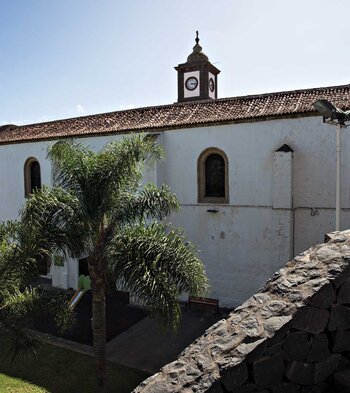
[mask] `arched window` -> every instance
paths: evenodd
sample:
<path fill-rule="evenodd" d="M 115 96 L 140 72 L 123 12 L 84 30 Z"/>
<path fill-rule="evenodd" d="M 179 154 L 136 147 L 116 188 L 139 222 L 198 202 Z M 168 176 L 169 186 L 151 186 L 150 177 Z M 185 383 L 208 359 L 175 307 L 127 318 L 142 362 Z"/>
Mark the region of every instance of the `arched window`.
<path fill-rule="evenodd" d="M 24 166 L 24 174 L 25 192 L 25 196 L 28 197 L 34 190 L 42 188 L 41 187 L 41 176 L 40 165 L 38 161 L 34 158 L 28 158 Z"/>
<path fill-rule="evenodd" d="M 221 150 L 217 148 L 208 148 L 202 152 L 198 159 L 197 171 L 198 175 L 198 203 L 229 203 L 228 173 L 228 160 L 226 154 Z"/>

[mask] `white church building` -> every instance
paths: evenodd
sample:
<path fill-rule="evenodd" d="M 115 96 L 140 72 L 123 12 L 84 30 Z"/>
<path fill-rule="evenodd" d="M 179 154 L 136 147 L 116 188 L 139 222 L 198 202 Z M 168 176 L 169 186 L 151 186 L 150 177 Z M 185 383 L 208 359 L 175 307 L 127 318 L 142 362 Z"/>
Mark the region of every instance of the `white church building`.
<path fill-rule="evenodd" d="M 319 99 L 327 99 L 339 108 L 350 109 L 350 85 L 317 88 L 217 99 L 219 71 L 202 51 L 198 37 L 195 45 L 186 62 L 175 67 L 178 75 L 178 102 L 167 105 L 140 108 L 21 126 L 7 125 L 0 127 L 0 220 L 14 219 L 33 188 L 39 185 L 52 183 L 52 167 L 46 156 L 48 146 L 63 138 L 68 138 L 99 150 L 107 143 L 132 132 L 142 132 L 154 135 L 165 150 L 166 159 L 146 171 L 145 179 L 159 185 L 167 183 L 180 201 L 181 211 L 169 217 L 172 224 L 184 228 L 188 239 L 197 244 L 211 284 L 210 297 L 219 299 L 221 306 L 236 306 L 253 294 L 272 274 L 294 256 L 314 244 L 323 241 L 325 233 L 335 229 L 336 158 L 335 127 L 323 123 L 323 119 L 314 109 L 312 104 Z M 350 228 L 350 130 L 342 129 L 341 216 L 341 229 Z M 84 269 L 83 264 L 74 259 L 65 261 L 64 266 L 51 265 L 46 273 L 52 280 L 53 285 L 64 288 L 77 288 L 79 275 Z"/>

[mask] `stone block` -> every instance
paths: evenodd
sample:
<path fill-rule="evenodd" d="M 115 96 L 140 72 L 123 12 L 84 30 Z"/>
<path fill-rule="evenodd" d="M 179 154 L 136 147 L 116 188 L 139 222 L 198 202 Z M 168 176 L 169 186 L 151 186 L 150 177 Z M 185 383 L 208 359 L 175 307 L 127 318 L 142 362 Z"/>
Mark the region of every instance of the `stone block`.
<path fill-rule="evenodd" d="M 260 345 L 254 350 L 245 357 L 247 363 L 252 363 L 257 360 L 261 358 L 264 354 L 266 350 L 266 342 L 264 342 L 264 343 Z"/>
<path fill-rule="evenodd" d="M 319 308 L 324 309 L 328 309 L 331 304 L 335 302 L 336 298 L 336 294 L 334 289 L 332 285 L 330 284 L 326 284 L 328 285 L 325 285 L 309 300 L 308 305 Z"/>
<path fill-rule="evenodd" d="M 339 330 L 335 332 L 334 340 L 334 344 L 332 350 L 334 352 L 339 353 L 345 351 L 350 351 L 350 331 L 345 331 Z"/>
<path fill-rule="evenodd" d="M 237 346 L 236 349 L 237 352 L 244 357 L 247 363 L 250 363 L 256 360 L 262 356 L 265 351 L 266 347 L 266 339 L 261 339 L 253 342 L 247 343 L 243 343 Z"/>
<path fill-rule="evenodd" d="M 251 383 L 245 385 L 234 389 L 233 392 L 234 393 L 251 393 L 256 391 L 256 385 Z"/>
<path fill-rule="evenodd" d="M 297 313 L 293 322 L 293 328 L 298 329 L 296 330 L 306 331 L 310 333 L 317 334 L 323 331 L 327 325 L 329 317 L 329 311 L 309 306 L 305 306 Z"/>
<path fill-rule="evenodd" d="M 333 387 L 326 383 L 322 383 L 317 386 L 315 386 L 308 391 L 308 393 L 335 393 Z"/>
<path fill-rule="evenodd" d="M 264 334 L 263 325 L 260 319 L 255 316 L 254 312 L 252 312 L 249 316 L 242 321 L 239 326 L 240 328 L 248 337 L 253 338 L 263 338 Z"/>
<path fill-rule="evenodd" d="M 146 380 L 143 384 L 138 386 L 133 393 L 141 393 L 139 392 L 146 393 L 167 393 L 174 392 L 174 385 L 173 385 L 166 380 L 156 380 L 158 381 L 153 380 L 149 381 L 150 380 Z"/>
<path fill-rule="evenodd" d="M 309 386 L 313 385 L 314 379 L 314 365 L 312 364 L 296 361 L 292 361 L 287 364 L 285 374 L 288 380 L 296 384 L 304 385 Z"/>
<path fill-rule="evenodd" d="M 269 322 L 265 321 L 265 329 L 269 335 L 268 345 L 271 346 L 282 341 L 290 331 L 291 327 L 292 319 L 291 321 L 292 316 L 289 316 L 289 320 L 286 324 L 285 322 L 280 328 L 275 324 L 279 325 L 279 322 L 275 320 L 277 319 L 277 320 L 281 319 L 279 317 L 271 318 L 267 321 Z"/>
<path fill-rule="evenodd" d="M 329 262 L 339 258 L 340 257 L 340 253 L 338 249 L 338 248 L 333 245 L 329 244 L 323 244 L 315 246 L 315 253 L 319 261 Z"/>
<path fill-rule="evenodd" d="M 335 243 L 342 243 L 347 241 L 347 237 L 345 233 L 348 231 L 344 231 L 343 233 L 339 233 L 337 230 L 336 232 L 332 232 L 325 234 L 325 238 L 324 242 L 326 243 L 330 241 L 334 242 Z"/>
<path fill-rule="evenodd" d="M 341 357 L 341 355 L 337 354 L 333 354 L 325 360 L 321 362 L 315 364 L 314 380 L 315 384 L 318 384 L 326 379 L 335 372 L 338 367 Z"/>
<path fill-rule="evenodd" d="M 327 359 L 330 354 L 329 347 L 329 343 L 327 335 L 323 333 L 321 333 L 321 334 L 313 336 L 309 353 L 306 360 L 309 363 L 317 361 L 321 361 Z"/>
<path fill-rule="evenodd" d="M 264 303 L 260 309 L 261 313 L 263 317 L 267 319 L 274 316 L 279 315 L 284 315 L 284 316 L 292 314 L 296 306 L 292 303 L 286 299 L 274 299 L 269 300 L 271 301 Z"/>
<path fill-rule="evenodd" d="M 309 352 L 309 348 L 308 335 L 306 332 L 295 332 L 289 334 L 286 338 L 283 346 L 283 350 L 284 358 L 288 360 L 305 360 Z"/>
<path fill-rule="evenodd" d="M 285 382 L 283 383 L 278 385 L 272 388 L 272 393 L 298 393 L 300 392 L 300 388 L 299 385 L 293 383 Z"/>
<path fill-rule="evenodd" d="M 331 308 L 330 319 L 327 327 L 329 331 L 334 331 L 338 329 L 344 330 L 349 329 L 350 329 L 350 308 L 347 307 L 343 305 L 333 305 Z"/>
<path fill-rule="evenodd" d="M 342 304 L 350 304 L 350 279 L 347 279 L 340 288 L 339 291 L 337 301 L 337 303 Z"/>
<path fill-rule="evenodd" d="M 248 371 L 245 362 L 244 362 L 232 367 L 229 366 L 221 371 L 221 380 L 226 390 L 232 390 L 237 387 L 243 385 L 246 381 L 248 377 Z"/>
<path fill-rule="evenodd" d="M 350 392 L 350 368 L 336 372 L 334 375 L 334 386 L 338 388 L 339 392 Z"/>
<path fill-rule="evenodd" d="M 339 288 L 340 287 L 346 282 L 349 277 L 350 279 L 350 267 L 348 264 L 342 272 L 342 274 L 337 277 L 336 277 L 331 281 L 335 288 Z"/>
<path fill-rule="evenodd" d="M 339 370 L 341 370 L 345 369 L 350 368 L 350 359 L 348 357 L 350 356 L 349 352 L 347 352 L 347 356 L 343 356 L 345 355 L 343 353 L 339 364 Z"/>
<path fill-rule="evenodd" d="M 220 381 L 217 381 L 213 383 L 207 391 L 206 389 L 206 393 L 225 393 L 225 391 L 223 389 L 222 385 Z M 199 391 L 203 391 L 203 389 L 199 388 Z"/>
<path fill-rule="evenodd" d="M 263 357 L 253 363 L 253 377 L 258 389 L 262 389 L 271 387 L 276 385 L 282 382 L 284 370 L 283 354 L 278 354 L 278 355 L 269 357 Z"/>
<path fill-rule="evenodd" d="M 283 334 L 289 329 L 289 321 L 291 320 L 292 316 L 293 315 L 288 315 L 286 316 L 275 316 L 268 318 L 267 317 L 264 321 L 264 328 L 266 333 L 268 337 L 272 337 L 278 334 L 278 333 Z"/>
<path fill-rule="evenodd" d="M 300 393 L 310 393 L 313 388 L 312 386 L 301 386 L 300 391 Z"/>
<path fill-rule="evenodd" d="M 296 287 L 297 288 L 292 288 L 289 292 L 285 294 L 290 301 L 294 303 L 300 302 L 304 298 L 303 294 L 304 295 L 302 291 Z"/>
<path fill-rule="evenodd" d="M 266 356 L 272 356 L 278 354 L 282 352 L 282 347 L 284 343 L 284 341 L 277 343 L 267 347 L 264 354 Z"/>

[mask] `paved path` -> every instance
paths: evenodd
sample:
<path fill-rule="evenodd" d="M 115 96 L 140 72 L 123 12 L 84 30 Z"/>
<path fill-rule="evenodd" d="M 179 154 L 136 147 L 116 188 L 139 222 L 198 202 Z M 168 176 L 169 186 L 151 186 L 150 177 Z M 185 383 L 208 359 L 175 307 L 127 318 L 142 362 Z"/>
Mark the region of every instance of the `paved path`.
<path fill-rule="evenodd" d="M 116 337 L 107 344 L 107 359 L 124 365 L 146 371 L 152 374 L 158 372 L 161 367 L 170 362 L 176 359 L 179 354 L 198 337 L 203 334 L 205 330 L 217 321 L 221 317 L 208 313 L 188 311 L 182 312 L 181 325 L 175 337 L 169 332 L 163 332 L 156 322 L 147 317 Z"/>
<path fill-rule="evenodd" d="M 146 317 L 136 324 L 107 343 L 107 359 L 120 364 L 149 372 L 151 374 L 158 372 L 160 368 L 176 359 L 181 352 L 197 338 L 208 328 L 222 317 L 215 315 L 211 312 L 198 312 L 190 310 L 182 312 L 181 323 L 177 334 L 175 335 L 168 331 L 163 331 L 156 321 Z M 46 343 L 94 357 L 93 348 L 90 346 L 78 343 L 58 337 L 35 331 L 30 331 L 33 335 Z"/>

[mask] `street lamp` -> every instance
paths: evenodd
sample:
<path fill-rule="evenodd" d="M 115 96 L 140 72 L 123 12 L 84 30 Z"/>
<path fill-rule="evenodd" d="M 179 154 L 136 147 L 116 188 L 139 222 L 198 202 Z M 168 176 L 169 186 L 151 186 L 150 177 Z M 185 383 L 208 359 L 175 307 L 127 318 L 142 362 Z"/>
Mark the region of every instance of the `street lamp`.
<path fill-rule="evenodd" d="M 317 101 L 313 103 L 314 108 L 323 116 L 323 122 L 336 126 L 336 153 L 337 155 L 336 164 L 337 169 L 336 170 L 336 221 L 335 230 L 338 231 L 340 230 L 340 201 L 341 179 L 341 128 L 346 128 L 347 126 L 344 121 L 350 121 L 350 111 L 344 111 L 334 106 L 333 104 L 326 100 L 322 99 Z"/>

